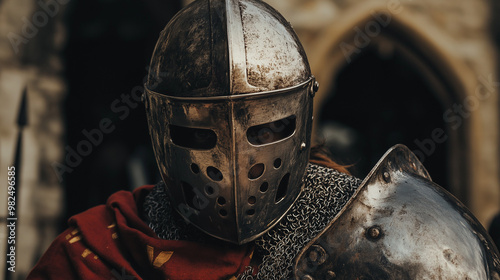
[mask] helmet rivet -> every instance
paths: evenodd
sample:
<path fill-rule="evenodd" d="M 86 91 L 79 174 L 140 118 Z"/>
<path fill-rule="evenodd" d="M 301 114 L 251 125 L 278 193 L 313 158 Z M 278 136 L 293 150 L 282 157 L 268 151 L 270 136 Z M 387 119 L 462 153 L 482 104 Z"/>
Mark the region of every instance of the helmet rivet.
<path fill-rule="evenodd" d="M 315 81 L 313 87 L 313 92 L 317 92 L 319 89 L 319 82 L 317 81 Z"/>
<path fill-rule="evenodd" d="M 306 143 L 303 142 L 300 147 L 301 152 L 302 151 L 305 150 L 306 146 L 307 147 Z"/>
<path fill-rule="evenodd" d="M 381 236 L 381 228 L 378 226 L 373 226 L 369 228 L 366 233 L 367 238 L 373 241 L 378 240 Z"/>

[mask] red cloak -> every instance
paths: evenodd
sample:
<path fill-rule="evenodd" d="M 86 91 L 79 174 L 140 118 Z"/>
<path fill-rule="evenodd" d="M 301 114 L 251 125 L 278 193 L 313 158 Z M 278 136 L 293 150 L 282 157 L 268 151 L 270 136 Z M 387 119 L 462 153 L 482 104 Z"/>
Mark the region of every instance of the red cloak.
<path fill-rule="evenodd" d="M 69 219 L 69 227 L 66 231 L 59 235 L 33 269 L 27 279 L 31 280 L 38 279 L 95 279 L 112 280 L 167 279 L 173 280 L 180 279 L 192 280 L 201 279 L 234 279 L 249 266 L 252 255 L 252 246 L 244 245 L 240 246 L 229 244 L 223 248 L 219 245 L 202 244 L 186 241 L 164 240 L 159 238 L 140 217 L 143 201 L 153 186 L 144 186 L 132 192 L 121 191 L 110 196 L 106 204 L 94 207 Z"/>

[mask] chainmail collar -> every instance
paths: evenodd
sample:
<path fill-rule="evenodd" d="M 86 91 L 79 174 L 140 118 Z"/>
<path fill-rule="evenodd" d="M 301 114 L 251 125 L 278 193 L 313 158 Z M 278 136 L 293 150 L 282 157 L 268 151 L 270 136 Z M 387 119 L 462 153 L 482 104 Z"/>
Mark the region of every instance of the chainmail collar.
<path fill-rule="evenodd" d="M 208 236 L 196 228 L 185 220 L 175 211 L 171 205 L 170 199 L 166 190 L 164 183 L 160 181 L 152 190 L 145 199 L 144 205 L 144 209 L 149 227 L 156 233 L 159 238 L 167 240 L 182 240 L 195 241 L 204 243 L 208 240 L 212 240 L 215 238 Z"/>
<path fill-rule="evenodd" d="M 361 182 L 356 178 L 329 168 L 309 164 L 305 178 L 304 190 L 285 217 L 273 228 L 261 237 L 254 241 L 256 246 L 255 257 L 262 258 L 257 274 L 253 276 L 250 268 L 237 278 L 245 280 L 262 279 L 292 279 L 293 260 L 303 247 L 311 240 L 318 235 L 345 205 Z M 169 198 L 163 183 L 159 183 L 146 198 L 144 205 L 145 212 L 149 225 L 160 238 L 170 240 L 188 240 L 202 242 L 213 242 L 214 238 L 208 236 L 186 222 L 172 209 Z"/>

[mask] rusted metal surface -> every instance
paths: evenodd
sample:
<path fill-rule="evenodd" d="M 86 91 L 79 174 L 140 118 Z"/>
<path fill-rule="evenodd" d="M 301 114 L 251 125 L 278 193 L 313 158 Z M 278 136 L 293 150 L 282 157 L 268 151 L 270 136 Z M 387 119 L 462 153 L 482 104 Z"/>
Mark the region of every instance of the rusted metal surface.
<path fill-rule="evenodd" d="M 312 108 L 314 92 L 317 88 L 303 49 L 291 27 L 281 15 L 265 3 L 253 0 L 233 0 L 217 1 L 197 0 L 176 15 L 161 33 L 151 62 L 150 75 L 146 84 L 145 101 L 151 137 L 158 165 L 175 207 L 183 217 L 206 233 L 224 240 L 240 244 L 257 238 L 279 221 L 299 195 L 308 160 L 312 123 Z M 193 136 L 183 143 L 183 132 Z M 211 139 L 205 143 L 198 143 L 204 136 Z"/>
<path fill-rule="evenodd" d="M 458 279 L 478 280 L 483 279 L 499 279 L 500 264 L 498 251 L 482 226 L 462 204 L 444 189 L 432 182 L 426 170 L 412 153 L 403 144 L 390 149 L 374 168 L 343 210 L 320 235 L 311 241 L 301 252 L 295 261 L 295 279 Z M 318 257 L 318 251 L 322 252 L 322 258 Z"/>

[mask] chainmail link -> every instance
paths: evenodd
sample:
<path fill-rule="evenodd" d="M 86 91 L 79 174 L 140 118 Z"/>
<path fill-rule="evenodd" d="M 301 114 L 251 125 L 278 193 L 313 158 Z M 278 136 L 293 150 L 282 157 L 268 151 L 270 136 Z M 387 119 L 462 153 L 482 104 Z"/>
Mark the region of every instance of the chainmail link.
<path fill-rule="evenodd" d="M 206 242 L 207 240 L 212 238 L 203 233 L 187 222 L 178 214 L 175 211 L 171 206 L 170 199 L 166 191 L 164 183 L 160 181 L 146 197 L 144 204 L 144 209 L 149 227 L 152 228 L 159 238 L 167 240 L 185 240 L 201 242 Z"/>
<path fill-rule="evenodd" d="M 286 216 L 273 228 L 255 241 L 256 247 L 255 255 L 259 255 L 263 258 L 256 275 L 252 275 L 252 269 L 248 269 L 237 278 L 243 280 L 266 279 L 292 279 L 293 260 L 300 251 L 309 241 L 319 234 L 344 206 L 351 197 L 361 181 L 356 178 L 326 167 L 310 164 L 306 172 L 304 190 Z M 160 182 L 146 198 L 144 208 L 150 226 L 160 238 L 172 240 L 194 240 L 203 242 L 207 239 L 201 232 L 185 222 L 172 210 L 164 185 Z"/>

